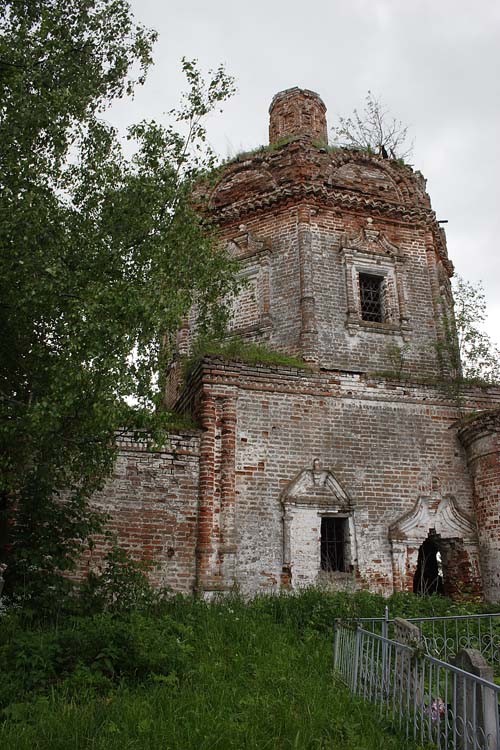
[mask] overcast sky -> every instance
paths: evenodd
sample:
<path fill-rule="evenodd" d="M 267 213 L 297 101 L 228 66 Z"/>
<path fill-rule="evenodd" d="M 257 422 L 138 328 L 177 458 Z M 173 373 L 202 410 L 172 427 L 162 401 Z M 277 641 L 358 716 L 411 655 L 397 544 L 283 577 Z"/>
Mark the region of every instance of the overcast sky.
<path fill-rule="evenodd" d="M 204 69 L 223 63 L 237 81 L 238 93 L 209 124 L 209 140 L 223 158 L 267 142 L 268 108 L 274 93 L 295 86 L 316 90 L 325 101 L 330 128 L 339 115 L 349 115 L 355 106 L 361 109 L 368 89 L 380 96 L 393 115 L 409 126 L 415 145 L 412 163 L 428 178 L 427 188 L 438 219 L 447 219 L 448 251 L 458 273 L 471 281 L 483 280 L 488 300 L 488 333 L 500 343 L 500 0 L 278 0 L 189 0 L 130 0 L 136 20 L 160 32 L 154 55 L 155 65 L 132 103 L 128 100 L 115 106 L 108 117 L 118 127 L 145 118 L 158 118 L 177 104 L 184 84 L 180 68 L 181 57 L 198 58 Z"/>

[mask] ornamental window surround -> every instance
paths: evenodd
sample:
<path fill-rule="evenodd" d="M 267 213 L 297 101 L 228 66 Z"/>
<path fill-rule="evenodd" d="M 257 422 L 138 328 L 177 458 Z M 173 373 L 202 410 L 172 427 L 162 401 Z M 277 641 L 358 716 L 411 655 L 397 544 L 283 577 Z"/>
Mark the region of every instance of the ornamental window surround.
<path fill-rule="evenodd" d="M 406 259 L 397 246 L 393 245 L 382 233 L 371 228 L 371 224 L 354 236 L 344 235 L 341 239 L 340 251 L 343 258 L 347 307 L 346 328 L 351 335 L 355 335 L 361 330 L 385 334 L 399 334 L 406 340 L 412 330 L 408 316 L 403 278 Z"/>
<path fill-rule="evenodd" d="M 312 463 L 312 469 L 303 469 L 284 490 L 281 496 L 283 511 L 283 569 L 290 577 L 290 582 L 293 588 L 316 584 L 321 581 L 326 582 L 330 580 L 348 580 L 357 567 L 356 536 L 354 514 L 351 500 L 331 472 L 322 468 L 317 457 Z"/>

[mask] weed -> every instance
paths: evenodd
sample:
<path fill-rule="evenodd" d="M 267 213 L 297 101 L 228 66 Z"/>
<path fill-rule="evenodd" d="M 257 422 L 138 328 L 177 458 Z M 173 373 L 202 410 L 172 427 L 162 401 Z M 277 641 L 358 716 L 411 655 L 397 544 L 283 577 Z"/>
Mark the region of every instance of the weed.
<path fill-rule="evenodd" d="M 183 374 L 184 379 L 188 379 L 198 364 L 206 356 L 216 356 L 228 361 L 233 360 L 240 361 L 250 364 L 262 364 L 279 365 L 307 370 L 311 369 L 309 365 L 299 358 L 272 350 L 263 345 L 245 341 L 236 337 L 225 341 L 200 339 L 194 344 L 192 355 L 184 361 Z"/>

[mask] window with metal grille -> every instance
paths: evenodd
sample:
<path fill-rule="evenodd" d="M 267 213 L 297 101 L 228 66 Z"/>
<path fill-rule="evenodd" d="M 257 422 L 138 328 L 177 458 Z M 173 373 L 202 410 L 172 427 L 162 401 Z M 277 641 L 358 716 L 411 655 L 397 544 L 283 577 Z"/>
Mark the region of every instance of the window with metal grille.
<path fill-rule="evenodd" d="M 348 522 L 346 518 L 321 517 L 321 570 L 330 571 L 346 572 L 347 568 L 346 552 L 347 532 L 346 526 Z"/>
<path fill-rule="evenodd" d="M 361 318 L 366 321 L 375 322 L 383 322 L 384 318 L 383 309 L 383 289 L 384 277 L 360 272 L 359 277 L 360 300 L 361 306 Z"/>

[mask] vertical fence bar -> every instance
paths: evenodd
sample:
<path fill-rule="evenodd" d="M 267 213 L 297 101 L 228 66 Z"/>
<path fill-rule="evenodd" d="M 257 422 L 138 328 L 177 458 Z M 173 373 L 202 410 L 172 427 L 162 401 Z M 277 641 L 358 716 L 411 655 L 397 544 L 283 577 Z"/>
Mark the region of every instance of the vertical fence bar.
<path fill-rule="evenodd" d="M 467 738 L 467 728 L 468 724 L 467 713 L 467 709 L 466 692 L 467 694 L 466 685 L 466 680 L 462 679 L 461 681 L 462 695 L 462 727 L 461 725 L 462 735 L 461 733 L 462 746 L 466 748 Z"/>
<path fill-rule="evenodd" d="M 333 664 L 334 670 L 337 670 L 338 666 L 339 642 L 340 634 L 340 630 L 338 626 L 338 622 L 336 619 L 334 622 L 334 636 L 333 659 Z"/>
<path fill-rule="evenodd" d="M 472 736 L 473 746 L 474 750 L 478 747 L 477 742 L 477 690 L 476 685 L 472 684 L 472 689 L 473 702 L 472 709 Z"/>
<path fill-rule="evenodd" d="M 457 750 L 457 721 L 456 723 L 457 715 L 457 677 L 456 672 L 453 676 L 453 689 L 452 710 L 454 719 L 453 724 L 453 750 Z"/>
<path fill-rule="evenodd" d="M 375 652 L 376 640 L 372 638 L 371 648 L 371 652 L 369 660 L 369 678 L 367 675 L 367 680 L 369 688 L 369 697 L 371 702 L 373 695 L 374 678 L 375 666 Z"/>
<path fill-rule="evenodd" d="M 427 737 L 430 741 L 432 737 L 432 698 L 433 692 L 432 687 L 432 683 L 434 666 L 432 662 L 429 663 L 428 680 L 428 686 L 426 695 L 428 707 L 426 717 L 427 733 Z"/>
<path fill-rule="evenodd" d="M 410 667 L 410 675 L 411 675 L 409 688 L 410 690 L 410 696 L 412 699 L 413 723 L 413 738 L 417 740 L 418 726 L 418 679 L 419 681 L 418 672 L 418 660 L 414 660 Z"/>
<path fill-rule="evenodd" d="M 352 683 L 352 691 L 355 695 L 357 692 L 357 685 L 359 662 L 359 655 L 361 636 L 361 631 L 358 625 L 356 629 L 355 645 L 354 652 L 353 678 Z"/>
<path fill-rule="evenodd" d="M 494 700 L 495 710 L 495 725 L 496 741 L 497 745 L 500 741 L 500 728 L 499 713 L 499 709 L 498 700 Z M 492 750 L 494 750 L 493 745 L 492 743 Z M 494 697 L 497 698 L 497 696 Z"/>
<path fill-rule="evenodd" d="M 443 701 L 444 699 L 444 726 L 445 730 L 444 747 L 448 747 L 449 743 L 449 679 L 449 673 L 446 669 L 445 674 L 445 683 Z"/>

